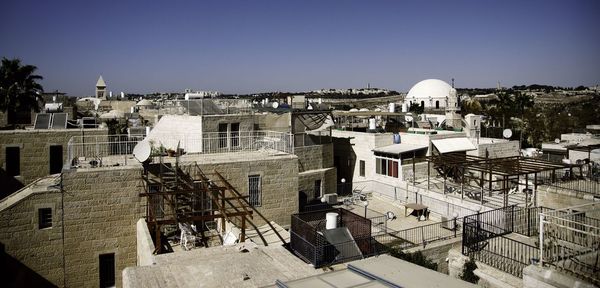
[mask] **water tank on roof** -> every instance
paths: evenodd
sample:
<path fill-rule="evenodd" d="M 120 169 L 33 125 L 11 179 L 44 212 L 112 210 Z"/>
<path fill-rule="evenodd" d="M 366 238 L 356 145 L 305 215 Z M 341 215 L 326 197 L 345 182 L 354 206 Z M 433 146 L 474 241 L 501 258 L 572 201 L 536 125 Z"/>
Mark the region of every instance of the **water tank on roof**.
<path fill-rule="evenodd" d="M 338 217 L 338 213 L 334 213 L 332 212 L 330 213 L 326 213 L 326 230 L 338 228 L 337 227 Z"/>
<path fill-rule="evenodd" d="M 376 130 L 376 119 L 374 118 L 369 118 L 369 130 Z"/>

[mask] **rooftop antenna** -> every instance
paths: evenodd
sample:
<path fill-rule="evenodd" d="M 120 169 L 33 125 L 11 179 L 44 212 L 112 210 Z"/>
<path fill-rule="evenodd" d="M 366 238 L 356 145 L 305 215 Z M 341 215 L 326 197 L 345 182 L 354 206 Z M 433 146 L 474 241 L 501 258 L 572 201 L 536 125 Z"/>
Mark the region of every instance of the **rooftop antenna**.
<path fill-rule="evenodd" d="M 452 84 L 452 88 L 455 88 L 454 80 L 456 79 L 452 78 L 451 80 Z"/>

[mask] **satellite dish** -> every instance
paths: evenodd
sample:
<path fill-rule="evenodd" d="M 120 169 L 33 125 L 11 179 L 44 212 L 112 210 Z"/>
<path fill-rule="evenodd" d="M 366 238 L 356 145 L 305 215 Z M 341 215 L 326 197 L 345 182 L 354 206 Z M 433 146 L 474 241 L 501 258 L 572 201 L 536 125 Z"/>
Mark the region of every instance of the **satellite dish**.
<path fill-rule="evenodd" d="M 272 105 L 273 108 L 276 109 L 279 107 L 279 103 L 277 102 L 273 102 Z"/>
<path fill-rule="evenodd" d="M 503 137 L 508 139 L 509 138 L 512 136 L 512 131 L 509 129 L 504 129 L 503 132 Z"/>
<path fill-rule="evenodd" d="M 560 142 L 560 139 L 558 138 L 557 138 L 553 141 L 557 144 L 561 143 Z"/>
<path fill-rule="evenodd" d="M 143 141 L 138 142 L 134 148 L 133 151 L 133 155 L 139 162 L 143 162 L 147 160 L 149 158 L 151 151 L 151 147 L 149 142 L 145 140 L 141 140 Z"/>

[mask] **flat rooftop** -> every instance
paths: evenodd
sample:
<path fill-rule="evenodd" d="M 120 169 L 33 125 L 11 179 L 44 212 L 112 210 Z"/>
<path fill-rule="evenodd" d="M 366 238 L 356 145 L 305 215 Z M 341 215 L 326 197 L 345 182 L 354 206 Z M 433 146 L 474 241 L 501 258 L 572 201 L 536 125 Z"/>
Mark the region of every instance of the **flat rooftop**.
<path fill-rule="evenodd" d="M 279 279 L 280 282 L 284 282 L 287 287 L 330 287 L 334 288 L 349 287 L 401 287 L 410 288 L 433 287 L 447 288 L 460 287 L 480 287 L 475 285 L 436 271 L 428 269 L 388 255 L 380 255 L 382 256 L 373 257 L 348 263 L 346 269 L 286 282 Z"/>
<path fill-rule="evenodd" d="M 274 284 L 277 279 L 288 281 L 316 275 L 323 273 L 322 269 L 315 269 L 295 256 L 281 245 L 272 245 L 265 247 L 261 247 L 249 242 L 230 246 L 221 246 L 204 249 L 196 249 L 182 253 L 169 253 L 155 256 L 156 265 L 148 266 L 129 267 L 123 270 L 123 288 L 179 287 L 260 287 Z"/>
<path fill-rule="evenodd" d="M 298 157 L 296 155 L 273 150 L 268 151 L 247 151 L 220 153 L 204 154 L 199 153 L 187 154 L 179 156 L 179 161 L 181 165 L 195 162 L 200 165 L 205 164 L 225 163 L 244 162 L 249 162 L 273 159 L 290 159 Z M 80 157 L 78 165 L 78 168 L 89 169 L 112 167 L 142 168 L 142 164 L 134 158 L 132 154 L 127 155 L 114 155 L 101 158 L 101 164 L 92 165 L 94 160 L 98 163 L 97 159 L 89 157 L 86 158 Z M 163 156 L 163 163 L 175 163 L 177 157 Z M 156 163 L 159 158 L 154 156 L 153 162 Z"/>

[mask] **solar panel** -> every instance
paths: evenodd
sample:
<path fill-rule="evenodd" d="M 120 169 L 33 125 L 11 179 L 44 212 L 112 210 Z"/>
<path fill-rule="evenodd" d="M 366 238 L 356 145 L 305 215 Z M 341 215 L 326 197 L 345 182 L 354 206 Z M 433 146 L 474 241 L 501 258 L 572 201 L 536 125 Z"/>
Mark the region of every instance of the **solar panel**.
<path fill-rule="evenodd" d="M 51 129 L 66 129 L 67 120 L 68 116 L 68 113 L 54 113 L 52 122 Z"/>
<path fill-rule="evenodd" d="M 50 126 L 51 114 L 41 113 L 43 114 L 38 114 L 36 115 L 36 119 L 34 125 L 34 129 L 49 129 Z"/>

